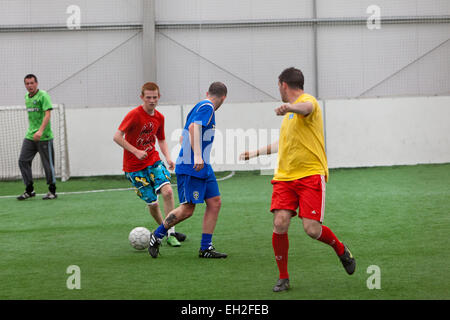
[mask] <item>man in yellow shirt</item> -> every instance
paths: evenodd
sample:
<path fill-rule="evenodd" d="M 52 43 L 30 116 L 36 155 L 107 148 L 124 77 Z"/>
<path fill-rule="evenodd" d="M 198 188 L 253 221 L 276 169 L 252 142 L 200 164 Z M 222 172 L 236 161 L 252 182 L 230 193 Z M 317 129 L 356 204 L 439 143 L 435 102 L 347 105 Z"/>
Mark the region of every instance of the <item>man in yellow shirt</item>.
<path fill-rule="evenodd" d="M 280 74 L 278 85 L 283 104 L 274 110 L 278 116 L 284 116 L 281 127 L 279 141 L 255 151 L 248 151 L 241 154 L 241 158 L 246 160 L 261 155 L 274 153 L 278 152 L 278 164 L 272 181 L 273 187 L 271 211 L 274 215 L 274 225 L 272 241 L 275 257 L 279 271 L 279 278 L 273 290 L 277 292 L 287 290 L 289 286 L 289 276 L 287 268 L 289 244 L 288 233 L 291 218 L 297 215 L 301 218 L 305 232 L 312 238 L 330 245 L 336 252 L 348 274 L 354 274 L 356 263 L 347 246 L 342 243 L 329 228 L 323 225 L 325 206 L 325 184 L 328 180 L 328 169 L 325 148 L 322 112 L 316 99 L 303 91 L 304 79 L 302 72 L 294 68 L 287 68 Z"/>

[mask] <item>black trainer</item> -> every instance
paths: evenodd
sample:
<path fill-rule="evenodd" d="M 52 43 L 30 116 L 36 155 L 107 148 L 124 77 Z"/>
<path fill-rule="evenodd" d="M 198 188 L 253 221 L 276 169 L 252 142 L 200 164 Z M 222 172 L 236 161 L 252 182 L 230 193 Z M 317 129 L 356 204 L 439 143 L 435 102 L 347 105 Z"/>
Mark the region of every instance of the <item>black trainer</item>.
<path fill-rule="evenodd" d="M 181 242 L 185 241 L 186 237 L 186 235 L 182 233 L 176 232 L 173 233 L 173 234 L 178 241 Z"/>
<path fill-rule="evenodd" d="M 339 258 L 347 273 L 350 275 L 354 273 L 356 267 L 356 263 L 355 259 L 350 251 L 346 245 L 344 244 L 345 251 L 344 252 Z"/>
<path fill-rule="evenodd" d="M 155 233 L 151 232 L 150 237 L 149 245 L 148 250 L 149 254 L 153 257 L 151 258 L 157 258 L 157 257 L 159 253 L 159 247 L 161 243 L 161 239 L 157 238 L 154 234 Z"/>
<path fill-rule="evenodd" d="M 23 194 L 17 197 L 17 200 L 25 200 L 29 198 L 37 196 L 35 195 L 37 194 L 33 191 L 29 192 L 25 191 Z"/>
<path fill-rule="evenodd" d="M 57 198 L 57 197 L 56 193 L 49 192 L 41 199 L 46 200 L 52 200 Z"/>
<path fill-rule="evenodd" d="M 221 253 L 216 251 L 214 247 L 211 244 L 208 249 L 202 250 L 200 248 L 199 253 L 199 258 L 226 258 L 227 256 L 227 254 L 225 253 Z"/>
<path fill-rule="evenodd" d="M 276 284 L 273 289 L 274 292 L 279 292 L 283 291 L 288 290 L 290 286 L 289 284 L 289 280 L 288 278 L 286 279 L 278 279 L 277 283 Z"/>

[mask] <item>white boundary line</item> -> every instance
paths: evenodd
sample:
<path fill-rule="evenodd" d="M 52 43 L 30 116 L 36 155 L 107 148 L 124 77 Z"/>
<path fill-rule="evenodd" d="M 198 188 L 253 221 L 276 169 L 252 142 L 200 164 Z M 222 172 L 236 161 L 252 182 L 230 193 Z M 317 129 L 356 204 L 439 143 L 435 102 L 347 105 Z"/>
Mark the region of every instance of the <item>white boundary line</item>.
<path fill-rule="evenodd" d="M 85 191 L 65 192 L 59 192 L 56 194 L 61 195 L 84 194 L 95 193 L 110 192 L 119 191 L 134 190 L 134 188 L 120 188 L 116 189 L 110 189 L 90 190 Z M 231 173 L 224 177 L 217 179 L 217 181 L 223 181 L 231 178 L 235 175 L 235 171 L 232 171 Z M 16 198 L 18 196 L 14 195 L 10 195 L 8 196 L 0 196 L 0 199 L 12 198 Z M 36 194 L 36 196 L 43 196 L 46 194 Z M 177 185 L 175 184 L 171 184 L 172 187 Z"/>
<path fill-rule="evenodd" d="M 217 181 L 223 181 L 229 179 L 235 175 L 235 171 L 232 171 L 230 174 L 224 177 L 217 179 Z"/>

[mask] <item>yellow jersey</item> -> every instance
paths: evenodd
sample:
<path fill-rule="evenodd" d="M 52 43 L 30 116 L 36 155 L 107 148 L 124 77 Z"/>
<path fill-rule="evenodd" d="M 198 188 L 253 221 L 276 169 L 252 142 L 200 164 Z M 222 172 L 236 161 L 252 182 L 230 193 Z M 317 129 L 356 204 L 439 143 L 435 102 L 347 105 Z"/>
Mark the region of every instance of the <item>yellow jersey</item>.
<path fill-rule="evenodd" d="M 328 181 L 328 168 L 325 148 L 323 122 L 322 112 L 316 98 L 304 92 L 293 104 L 305 102 L 310 102 L 314 105 L 312 112 L 306 116 L 291 112 L 287 113 L 284 117 L 281 126 L 278 153 L 278 164 L 273 179 L 280 181 L 290 181 L 317 174 L 325 176 L 325 181 Z"/>

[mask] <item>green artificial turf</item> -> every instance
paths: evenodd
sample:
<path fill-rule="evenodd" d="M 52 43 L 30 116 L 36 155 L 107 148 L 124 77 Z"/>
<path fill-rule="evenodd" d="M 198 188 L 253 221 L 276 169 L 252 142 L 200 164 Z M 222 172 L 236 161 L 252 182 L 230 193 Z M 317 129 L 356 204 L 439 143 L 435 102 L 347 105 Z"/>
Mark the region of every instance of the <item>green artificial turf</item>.
<path fill-rule="evenodd" d="M 153 230 L 157 225 L 151 218 L 144 202 L 131 190 L 87 193 L 69 193 L 90 190 L 129 188 L 129 182 L 123 177 L 73 178 L 58 185 L 59 198 L 51 201 L 42 201 L 41 196 L 20 202 L 13 198 L 24 191 L 21 181 L 0 182 L 0 299 L 247 299 L 450 299 L 449 271 L 450 197 L 450 164 L 331 170 L 326 196 L 326 210 L 324 224 L 331 228 L 337 236 L 349 246 L 358 263 L 354 276 L 347 275 L 334 252 L 329 246 L 308 237 L 304 232 L 299 219 L 294 217 L 289 232 L 289 267 L 291 290 L 280 293 L 271 292 L 278 275 L 272 247 L 272 215 L 269 211 L 271 196 L 271 176 L 261 175 L 257 172 L 238 172 L 230 179 L 218 182 L 222 197 L 222 207 L 213 240 L 217 250 L 228 253 L 228 259 L 212 260 L 198 258 L 204 205 L 197 206 L 194 216 L 176 226 L 177 230 L 187 234 L 188 238 L 178 249 L 164 244 L 157 259 L 152 259 L 147 252 L 133 249 L 127 239 L 131 229 L 140 225 Z M 66 282 L 70 275 L 65 270 L 72 265 L 80 266 L 81 289 L 67 289 Z M 366 272 L 371 265 L 379 266 L 381 273 L 381 289 L 368 289 L 366 281 L 372 275 Z M 35 183 L 36 193 L 46 193 L 45 181 L 40 180 Z M 174 187 L 176 206 L 179 201 Z"/>

